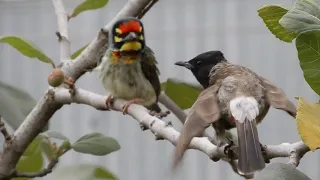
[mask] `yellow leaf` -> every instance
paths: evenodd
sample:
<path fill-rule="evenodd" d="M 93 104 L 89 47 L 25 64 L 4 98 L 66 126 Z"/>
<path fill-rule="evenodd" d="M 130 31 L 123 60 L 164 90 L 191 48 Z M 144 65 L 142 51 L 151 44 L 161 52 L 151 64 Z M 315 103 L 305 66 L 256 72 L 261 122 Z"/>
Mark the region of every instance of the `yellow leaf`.
<path fill-rule="evenodd" d="M 296 115 L 298 131 L 303 142 L 313 151 L 315 151 L 319 146 L 320 148 L 320 103 L 309 103 L 302 99 L 304 98 L 299 97 L 298 108 L 297 117 Z"/>

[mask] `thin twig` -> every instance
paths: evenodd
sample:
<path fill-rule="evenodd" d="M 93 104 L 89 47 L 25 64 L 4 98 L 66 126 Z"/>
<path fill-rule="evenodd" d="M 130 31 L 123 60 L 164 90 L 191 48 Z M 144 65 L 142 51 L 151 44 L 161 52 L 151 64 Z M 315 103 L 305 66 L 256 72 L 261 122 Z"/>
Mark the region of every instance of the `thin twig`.
<path fill-rule="evenodd" d="M 156 3 L 160 0 L 153 0 L 144 8 L 146 9 L 143 9 L 139 15 L 138 14 L 137 18 L 140 19 L 153 7 L 154 4 L 155 6 L 155 2 Z"/>
<path fill-rule="evenodd" d="M 0 130 L 3 135 L 5 139 L 6 142 L 7 140 L 7 142 L 12 140 L 12 137 L 8 131 L 5 126 L 5 124 L 2 120 L 0 115 Z"/>
<path fill-rule="evenodd" d="M 57 159 L 52 159 L 45 169 L 40 170 L 42 171 L 31 173 L 21 172 L 15 171 L 12 175 L 12 177 L 29 178 L 41 177 L 45 176 L 50 173 L 52 172 L 53 168 L 57 165 L 58 161 Z"/>
<path fill-rule="evenodd" d="M 70 42 L 68 36 L 68 16 L 66 12 L 63 4 L 61 0 L 52 0 L 54 7 L 57 19 L 58 26 L 59 32 L 56 32 L 60 45 L 60 60 L 61 62 L 65 60 L 70 59 L 71 50 L 70 49 Z"/>

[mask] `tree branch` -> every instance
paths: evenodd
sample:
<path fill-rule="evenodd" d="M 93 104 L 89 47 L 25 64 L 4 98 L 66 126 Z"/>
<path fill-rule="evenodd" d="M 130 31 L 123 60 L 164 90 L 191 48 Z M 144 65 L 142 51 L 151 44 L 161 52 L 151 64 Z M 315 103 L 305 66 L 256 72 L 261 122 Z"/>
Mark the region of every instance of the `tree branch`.
<path fill-rule="evenodd" d="M 70 43 L 68 36 L 68 16 L 63 5 L 62 0 L 52 0 L 54 7 L 57 19 L 58 26 L 59 32 L 56 32 L 60 45 L 60 60 L 61 62 L 65 60 L 70 59 L 71 52 Z"/>
<path fill-rule="evenodd" d="M 7 150 L 2 153 L 0 157 L 0 180 L 9 180 L 12 173 L 21 156 L 28 146 L 32 141 L 42 130 L 47 124 L 49 120 L 56 111 L 61 108 L 63 104 L 57 103 L 55 102 L 50 90 L 47 90 L 44 96 L 39 101 L 30 113 L 19 127 L 14 134 L 14 138 L 11 143 L 6 143 Z M 86 72 L 86 69 L 94 68 L 96 65 L 96 57 L 97 53 L 101 48 L 107 44 L 107 36 L 105 36 L 105 33 L 99 32 L 98 34 L 85 50 L 73 61 L 63 61 L 59 66 L 64 73 L 66 77 L 71 77 L 75 81 Z M 108 29 L 119 17 L 128 16 L 136 16 L 149 4 L 150 0 L 129 0 L 123 8 L 110 23 L 105 26 L 106 33 Z"/>
<path fill-rule="evenodd" d="M 180 133 L 163 121 L 153 116 L 148 113 L 147 109 L 140 105 L 132 104 L 128 110 L 128 114 L 138 121 L 141 125 L 142 124 L 152 132 L 156 137 L 156 139 L 165 139 L 169 141 L 174 145 L 175 145 L 179 137 Z M 82 89 L 76 89 L 76 95 L 73 97 L 70 96 L 68 89 L 61 88 L 53 89 L 55 95 L 55 100 L 60 103 L 67 104 L 74 103 L 81 104 L 85 104 L 93 107 L 99 110 L 105 110 L 105 104 L 106 96 L 102 96 Z M 266 145 L 266 158 L 270 159 L 274 158 L 283 157 L 289 157 L 289 162 L 287 163 L 297 166 L 304 154 L 308 152 L 309 148 L 301 141 L 294 143 L 284 143 L 277 145 Z M 214 160 L 218 160 L 222 158 L 228 158 L 228 156 L 224 154 L 224 146 L 218 147 L 210 142 L 207 137 L 196 137 L 192 139 L 188 149 L 195 149 L 201 151 L 206 154 L 209 158 Z M 113 110 L 122 111 L 123 104 L 125 106 L 126 101 L 118 99 L 114 102 L 114 106 Z M 234 158 L 231 163 L 233 164 L 236 162 L 233 162 L 237 157 Z"/>
<path fill-rule="evenodd" d="M 31 173 L 19 172 L 15 171 L 12 175 L 12 178 L 20 177 L 21 178 L 30 178 L 41 177 L 45 176 L 50 173 L 52 172 L 53 168 L 57 165 L 58 161 L 57 159 L 52 159 L 45 169 L 40 170 L 42 171 Z"/>

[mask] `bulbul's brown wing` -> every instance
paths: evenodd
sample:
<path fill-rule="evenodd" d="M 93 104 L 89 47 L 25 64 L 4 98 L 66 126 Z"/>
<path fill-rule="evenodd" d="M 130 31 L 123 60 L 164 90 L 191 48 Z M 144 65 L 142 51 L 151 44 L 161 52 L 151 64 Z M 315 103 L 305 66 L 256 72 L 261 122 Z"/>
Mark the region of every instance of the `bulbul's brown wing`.
<path fill-rule="evenodd" d="M 295 118 L 296 117 L 297 109 L 295 105 L 294 105 L 292 101 L 290 101 L 282 89 L 279 88 L 266 79 L 260 77 L 262 81 L 263 86 L 266 88 L 266 95 L 270 105 L 277 109 L 280 109 L 285 111 L 293 117 Z"/>
<path fill-rule="evenodd" d="M 174 155 L 173 168 L 174 170 L 181 160 L 193 137 L 201 135 L 206 128 L 219 119 L 220 115 L 220 110 L 218 104 L 216 95 L 221 85 L 221 82 L 217 82 L 201 92 L 198 97 L 196 101 L 191 108 L 189 112 L 182 130 L 177 142 Z"/>

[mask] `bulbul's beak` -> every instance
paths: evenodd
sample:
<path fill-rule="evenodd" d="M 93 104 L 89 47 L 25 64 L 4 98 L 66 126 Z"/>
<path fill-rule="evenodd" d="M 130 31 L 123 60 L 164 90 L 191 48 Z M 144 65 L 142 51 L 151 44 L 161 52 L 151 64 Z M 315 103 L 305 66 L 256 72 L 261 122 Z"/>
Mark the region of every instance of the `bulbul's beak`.
<path fill-rule="evenodd" d="M 138 35 L 136 33 L 132 32 L 130 32 L 124 39 L 125 42 L 134 41 L 138 41 L 139 39 Z"/>
<path fill-rule="evenodd" d="M 193 68 L 193 64 L 192 66 L 189 62 L 185 61 L 187 62 L 181 61 L 177 62 L 176 61 L 175 65 L 182 66 L 186 68 L 191 70 Z"/>

